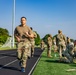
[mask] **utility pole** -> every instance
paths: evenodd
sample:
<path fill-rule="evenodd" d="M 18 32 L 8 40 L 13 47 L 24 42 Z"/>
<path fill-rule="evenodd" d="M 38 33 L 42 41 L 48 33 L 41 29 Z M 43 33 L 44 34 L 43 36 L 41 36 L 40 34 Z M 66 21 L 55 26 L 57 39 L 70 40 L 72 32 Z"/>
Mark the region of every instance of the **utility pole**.
<path fill-rule="evenodd" d="M 13 0 L 13 8 L 12 19 L 12 48 L 14 48 L 14 32 L 15 20 L 15 0 Z"/>

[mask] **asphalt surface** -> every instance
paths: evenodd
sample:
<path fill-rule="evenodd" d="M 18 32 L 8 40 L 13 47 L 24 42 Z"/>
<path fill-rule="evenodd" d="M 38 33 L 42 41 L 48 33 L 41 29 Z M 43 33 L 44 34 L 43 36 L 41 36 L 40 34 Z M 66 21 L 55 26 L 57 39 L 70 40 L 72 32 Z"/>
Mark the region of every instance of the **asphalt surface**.
<path fill-rule="evenodd" d="M 35 48 L 35 52 L 34 57 L 31 57 L 31 58 L 27 60 L 27 64 L 26 71 L 27 72 L 23 73 L 20 71 L 21 69 L 18 63 L 19 63 L 19 62 L 16 57 L 16 50 L 11 50 L 1 51 L 0 49 L 0 75 L 32 75 L 33 72 L 40 58 L 43 51 L 44 50 L 42 50 L 39 48 Z"/>

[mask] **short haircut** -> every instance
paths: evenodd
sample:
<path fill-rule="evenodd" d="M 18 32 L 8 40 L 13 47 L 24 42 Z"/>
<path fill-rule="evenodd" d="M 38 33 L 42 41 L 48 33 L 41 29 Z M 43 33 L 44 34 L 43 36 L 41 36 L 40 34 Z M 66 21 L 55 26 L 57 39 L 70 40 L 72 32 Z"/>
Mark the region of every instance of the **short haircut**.
<path fill-rule="evenodd" d="M 59 30 L 58 29 L 58 33 L 61 33 L 63 31 Z"/>
<path fill-rule="evenodd" d="M 27 20 L 27 18 L 23 16 L 22 18 L 21 16 L 21 19 L 24 18 Z"/>
<path fill-rule="evenodd" d="M 32 29 L 34 28 L 30 27 L 31 30 L 34 30 Z"/>

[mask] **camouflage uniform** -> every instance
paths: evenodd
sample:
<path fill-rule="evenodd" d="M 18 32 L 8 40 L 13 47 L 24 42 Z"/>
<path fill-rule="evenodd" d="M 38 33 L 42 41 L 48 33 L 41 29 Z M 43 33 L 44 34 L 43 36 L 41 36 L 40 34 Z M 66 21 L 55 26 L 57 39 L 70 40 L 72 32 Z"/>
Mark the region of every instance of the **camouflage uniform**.
<path fill-rule="evenodd" d="M 17 56 L 17 57 L 21 62 L 21 67 L 26 67 L 27 58 L 28 58 L 29 45 L 31 43 L 27 42 L 22 42 L 18 43 Z"/>
<path fill-rule="evenodd" d="M 53 57 L 51 56 L 51 52 L 52 42 L 52 36 L 50 34 L 47 39 L 47 56 L 49 57 Z"/>
<path fill-rule="evenodd" d="M 73 51 L 74 53 L 73 58 L 74 56 L 73 62 L 76 63 L 76 44 L 74 42 L 74 51 Z"/>
<path fill-rule="evenodd" d="M 57 52 L 57 47 L 56 42 L 56 38 L 53 39 L 53 44 L 54 52 Z"/>
<path fill-rule="evenodd" d="M 65 51 L 62 52 L 62 54 L 64 58 L 64 60 L 61 60 L 68 63 L 72 63 L 73 62 L 73 58 L 74 52 L 73 54 L 74 44 L 70 41 L 68 41 L 67 47 Z"/>
<path fill-rule="evenodd" d="M 70 40 L 70 38 L 67 38 L 67 40 L 66 51 L 65 49 L 62 53 L 63 59 L 62 58 L 60 59 L 62 62 L 71 63 L 73 62 L 73 58 L 74 52 L 73 53 L 74 47 L 73 41 L 72 43 Z"/>
<path fill-rule="evenodd" d="M 75 44 L 74 48 L 75 58 L 76 56 L 76 46 Z"/>
<path fill-rule="evenodd" d="M 40 45 L 42 50 L 44 49 L 44 45 L 45 45 L 44 41 L 42 40 Z"/>
<path fill-rule="evenodd" d="M 63 51 L 62 56 L 63 54 L 64 58 L 67 58 L 61 61 L 65 62 L 70 63 L 73 63 L 71 62 L 76 63 L 76 47 L 73 42 L 71 42 L 70 38 L 67 38 L 67 46 L 65 47 L 67 47 L 65 51 Z"/>
<path fill-rule="evenodd" d="M 76 59 L 76 39 L 74 42 L 74 52 L 73 50 L 74 54 L 74 58 Z M 76 60 L 75 61 L 76 63 Z"/>
<path fill-rule="evenodd" d="M 63 35 L 61 30 L 58 30 L 57 39 L 57 44 L 59 52 L 60 58 L 62 57 L 62 51 L 66 49 L 66 37 Z"/>
<path fill-rule="evenodd" d="M 15 38 L 17 36 L 20 40 L 20 42 L 18 42 L 17 57 L 21 62 L 21 67 L 27 68 L 26 67 L 26 65 L 28 54 L 30 43 L 30 39 L 26 34 L 25 32 L 29 32 L 27 33 L 32 34 L 32 32 L 30 28 L 26 25 L 24 26 L 20 25 L 16 27 L 14 33 Z"/>
<path fill-rule="evenodd" d="M 30 39 L 31 47 L 31 54 L 33 58 L 34 52 L 35 42 L 35 38 L 37 38 L 37 33 L 36 35 L 35 31 L 33 31 L 34 38 L 32 38 Z"/>

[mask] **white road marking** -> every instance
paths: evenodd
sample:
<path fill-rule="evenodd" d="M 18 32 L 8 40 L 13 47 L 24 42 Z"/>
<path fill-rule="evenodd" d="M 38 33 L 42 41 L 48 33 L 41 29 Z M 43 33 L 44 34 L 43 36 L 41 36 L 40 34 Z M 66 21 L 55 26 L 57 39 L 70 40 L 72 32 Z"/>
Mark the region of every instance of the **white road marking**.
<path fill-rule="evenodd" d="M 37 60 L 32 68 L 28 74 L 29 75 L 31 74 L 38 62 L 43 52 L 40 54 L 40 56 Z"/>
<path fill-rule="evenodd" d="M 5 66 L 0 67 L 1 70 L 2 68 L 7 66 L 17 61 L 18 59 L 15 60 L 9 63 L 4 65 Z"/>

